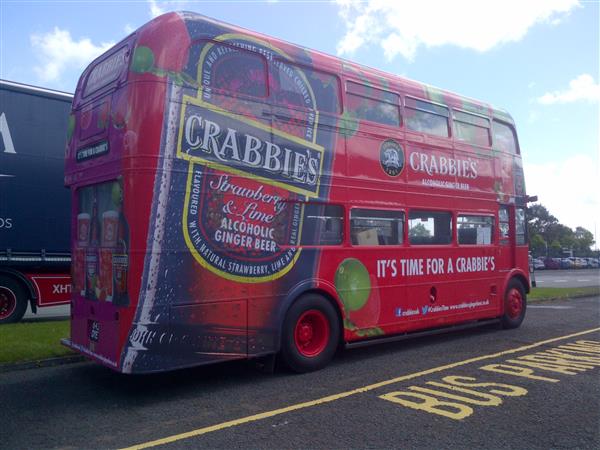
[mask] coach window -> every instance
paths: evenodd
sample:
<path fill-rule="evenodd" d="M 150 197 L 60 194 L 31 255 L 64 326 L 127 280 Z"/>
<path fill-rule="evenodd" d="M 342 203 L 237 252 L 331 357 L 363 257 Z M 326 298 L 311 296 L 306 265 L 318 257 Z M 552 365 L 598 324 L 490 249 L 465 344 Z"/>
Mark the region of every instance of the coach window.
<path fill-rule="evenodd" d="M 429 134 L 442 137 L 448 137 L 449 133 L 448 120 L 449 112 L 447 107 L 420 100 L 410 97 L 405 97 L 405 119 L 406 127 L 410 130 Z"/>
<path fill-rule="evenodd" d="M 219 44 L 209 44 L 207 58 L 214 54 L 214 62 L 212 66 L 212 70 L 209 82 L 210 86 L 223 91 L 257 97 L 266 97 L 267 93 L 267 70 L 266 60 L 260 55 L 256 54 L 230 46 Z"/>
<path fill-rule="evenodd" d="M 409 214 L 408 228 L 409 242 L 412 245 L 445 245 L 452 243 L 452 215 L 448 212 L 424 211 L 410 211 Z"/>
<path fill-rule="evenodd" d="M 400 211 L 381 210 L 369 209 L 352 209 L 350 215 L 351 223 L 351 238 L 352 244 L 361 246 L 368 245 L 397 245 L 402 244 L 403 240 L 404 220 L 404 213 Z"/>
<path fill-rule="evenodd" d="M 459 215 L 457 219 L 458 243 L 462 245 L 491 245 L 493 229 L 493 218 L 489 216 L 467 215 Z"/>
<path fill-rule="evenodd" d="M 510 125 L 494 120 L 493 121 L 492 127 L 493 137 L 493 147 L 494 149 L 513 154 L 519 154 L 515 131 Z"/>
<path fill-rule="evenodd" d="M 453 110 L 454 138 L 457 140 L 481 146 L 490 146 L 490 124 L 489 119 L 481 116 L 460 111 Z"/>
<path fill-rule="evenodd" d="M 395 93 L 348 81 L 346 87 L 347 109 L 350 115 L 360 120 L 366 120 L 396 127 L 400 126 L 399 95 Z"/>

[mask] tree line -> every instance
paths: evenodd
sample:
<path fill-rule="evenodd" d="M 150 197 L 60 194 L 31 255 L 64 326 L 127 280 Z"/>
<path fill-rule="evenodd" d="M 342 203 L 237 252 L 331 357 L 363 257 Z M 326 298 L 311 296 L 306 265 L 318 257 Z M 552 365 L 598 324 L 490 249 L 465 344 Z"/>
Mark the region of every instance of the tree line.
<path fill-rule="evenodd" d="M 527 216 L 530 250 L 534 257 L 541 256 L 557 257 L 566 256 L 570 256 L 570 250 L 573 256 L 583 257 L 598 256 L 598 252 L 593 250 L 592 247 L 595 242 L 593 233 L 583 227 L 579 226 L 574 230 L 569 227 L 559 223 L 558 219 L 549 212 L 548 209 L 541 204 L 533 204 L 527 208 Z"/>

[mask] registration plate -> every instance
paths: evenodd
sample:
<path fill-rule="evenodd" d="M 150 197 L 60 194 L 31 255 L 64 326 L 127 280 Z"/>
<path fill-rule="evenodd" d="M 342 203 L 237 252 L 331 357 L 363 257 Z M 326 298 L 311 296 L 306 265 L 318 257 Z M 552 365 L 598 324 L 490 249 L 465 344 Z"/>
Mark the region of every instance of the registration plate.
<path fill-rule="evenodd" d="M 99 322 L 95 321 L 91 321 L 89 329 L 89 335 L 90 341 L 98 342 L 99 341 L 100 333 L 100 326 Z"/>

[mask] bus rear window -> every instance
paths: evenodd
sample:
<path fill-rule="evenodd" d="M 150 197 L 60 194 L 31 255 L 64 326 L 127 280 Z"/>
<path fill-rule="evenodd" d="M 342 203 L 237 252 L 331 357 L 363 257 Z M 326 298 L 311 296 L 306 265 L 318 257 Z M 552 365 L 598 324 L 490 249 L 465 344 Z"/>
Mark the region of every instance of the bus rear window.
<path fill-rule="evenodd" d="M 409 97 L 405 97 L 405 119 L 406 127 L 410 130 L 424 133 L 442 137 L 449 137 L 448 119 L 449 112 L 447 107 L 416 99 Z"/>

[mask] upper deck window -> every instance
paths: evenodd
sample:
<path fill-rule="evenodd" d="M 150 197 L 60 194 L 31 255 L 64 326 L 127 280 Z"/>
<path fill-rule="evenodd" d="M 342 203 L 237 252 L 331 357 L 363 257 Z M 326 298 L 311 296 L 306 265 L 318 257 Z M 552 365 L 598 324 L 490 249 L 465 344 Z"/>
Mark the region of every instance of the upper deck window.
<path fill-rule="evenodd" d="M 449 112 L 447 107 L 410 97 L 405 97 L 405 116 L 406 127 L 410 130 L 448 138 L 449 134 L 448 122 Z"/>
<path fill-rule="evenodd" d="M 202 75 L 204 84 L 220 90 L 236 94 L 241 94 L 256 97 L 266 97 L 267 93 L 267 67 L 265 59 L 260 55 L 256 54 L 230 46 L 221 44 L 209 44 L 207 60 L 213 59 L 210 73 L 204 72 Z"/>
<path fill-rule="evenodd" d="M 277 105 L 311 109 L 337 114 L 341 111 L 340 90 L 340 84 L 338 79 L 335 75 L 275 59 L 272 64 L 270 80 L 273 102 Z"/>
<path fill-rule="evenodd" d="M 518 154 L 518 148 L 517 144 L 516 137 L 514 130 L 510 125 L 500 122 L 496 120 L 493 120 L 492 131 L 493 129 L 493 148 L 495 149 L 513 154 Z"/>
<path fill-rule="evenodd" d="M 477 145 L 482 146 L 489 146 L 491 142 L 490 139 L 490 126 L 489 119 L 481 116 L 455 110 L 453 111 L 454 127 L 454 133 L 455 139 Z"/>
<path fill-rule="evenodd" d="M 346 87 L 347 108 L 350 114 L 360 120 L 367 120 L 385 125 L 400 126 L 399 100 L 399 95 L 395 93 L 348 81 Z"/>

